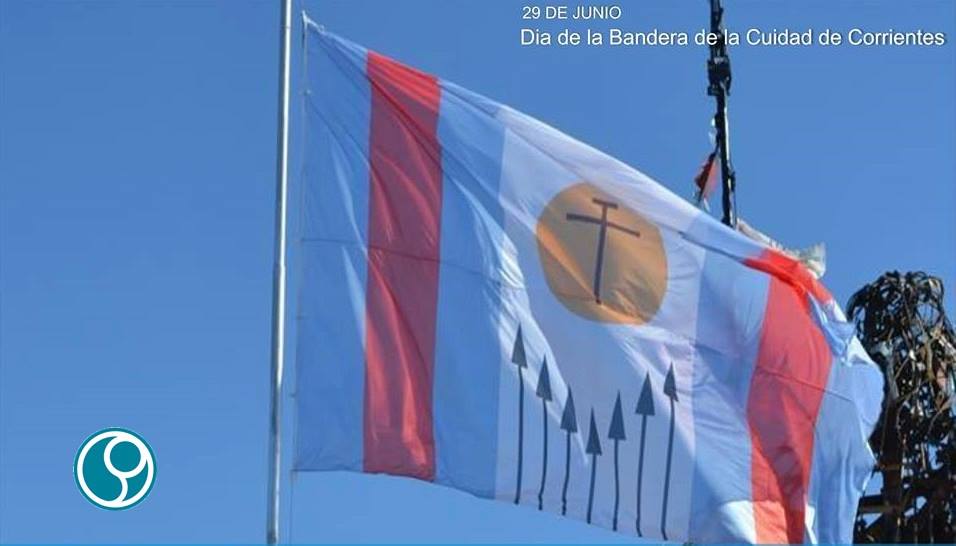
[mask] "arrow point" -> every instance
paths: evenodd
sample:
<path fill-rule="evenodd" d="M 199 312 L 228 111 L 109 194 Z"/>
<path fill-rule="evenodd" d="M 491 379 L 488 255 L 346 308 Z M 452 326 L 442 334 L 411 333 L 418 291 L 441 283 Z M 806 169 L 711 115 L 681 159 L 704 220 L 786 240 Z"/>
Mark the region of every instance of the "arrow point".
<path fill-rule="evenodd" d="M 522 330 L 521 326 L 519 324 L 518 328 L 512 354 L 511 361 L 519 367 L 527 367 L 527 363 Z"/>
<path fill-rule="evenodd" d="M 673 362 L 671 365 L 665 380 L 663 388 L 665 394 L 669 397 L 674 401 L 679 401 L 674 373 Z"/>
<path fill-rule="evenodd" d="M 618 392 L 613 412 L 608 435 L 609 438 L 615 440 L 626 440 L 620 392 Z"/>
<path fill-rule="evenodd" d="M 549 375 L 547 362 L 547 358 L 545 357 L 542 364 L 541 370 L 539 374 L 537 387 L 536 390 L 536 395 L 546 401 L 552 401 L 552 396 Z"/>
<path fill-rule="evenodd" d="M 570 433 L 574 433 L 578 431 L 573 396 L 569 387 L 568 394 L 562 417 L 560 428 Z"/>
<path fill-rule="evenodd" d="M 655 415 L 655 411 L 650 373 L 648 372 L 639 398 L 635 413 L 640 415 L 651 416 Z"/>
<path fill-rule="evenodd" d="M 590 418 L 590 424 L 588 440 L 586 451 L 587 454 L 596 455 L 601 455 L 602 451 L 599 436 L 597 432 L 597 428 L 593 409 L 592 407 Z"/>

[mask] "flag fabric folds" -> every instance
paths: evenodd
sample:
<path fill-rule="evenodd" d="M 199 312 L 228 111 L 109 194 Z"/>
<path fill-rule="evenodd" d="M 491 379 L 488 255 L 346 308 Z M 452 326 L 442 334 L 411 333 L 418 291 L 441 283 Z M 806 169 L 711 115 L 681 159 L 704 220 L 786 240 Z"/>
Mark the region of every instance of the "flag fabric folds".
<path fill-rule="evenodd" d="M 717 185 L 717 175 L 718 167 L 717 154 L 718 150 L 714 149 L 707 157 L 700 167 L 697 174 L 694 179 L 696 190 L 695 199 L 698 204 L 702 203 L 706 205 L 706 201 L 710 196 Z"/>
<path fill-rule="evenodd" d="M 722 225 L 638 171 L 515 110 L 342 39 L 306 21 L 306 133 L 297 357 L 295 471 L 346 470 L 407 476 L 573 518 L 647 539 L 704 542 L 850 542 L 856 505 L 874 463 L 867 441 L 882 402 L 882 375 L 868 359 L 831 295 L 800 263 Z"/>
<path fill-rule="evenodd" d="M 738 219 L 737 228 L 741 233 L 750 238 L 798 261 L 817 279 L 821 278 L 826 270 L 826 246 L 822 243 L 817 243 L 809 247 L 800 249 L 791 249 L 758 230 L 742 219 Z"/>

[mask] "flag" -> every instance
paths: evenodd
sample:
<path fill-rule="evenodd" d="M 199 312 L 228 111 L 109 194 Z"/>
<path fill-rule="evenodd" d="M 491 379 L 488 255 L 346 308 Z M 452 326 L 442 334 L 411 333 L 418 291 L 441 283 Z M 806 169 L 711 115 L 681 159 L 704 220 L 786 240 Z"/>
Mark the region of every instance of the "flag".
<path fill-rule="evenodd" d="M 817 243 L 809 247 L 801 249 L 790 249 L 752 226 L 742 219 L 738 219 L 737 228 L 744 235 L 758 242 L 782 253 L 798 261 L 805 266 L 810 273 L 817 279 L 821 278 L 826 270 L 826 248 L 824 243 Z"/>
<path fill-rule="evenodd" d="M 713 191 L 717 184 L 717 170 L 718 164 L 716 160 L 717 152 L 716 147 L 707 157 L 700 167 L 697 174 L 694 179 L 696 189 L 695 199 L 698 204 L 704 203 L 706 206 L 706 201 Z"/>
<path fill-rule="evenodd" d="M 879 414 L 883 378 L 865 354 L 828 291 L 797 262 L 722 225 L 638 171 L 518 111 L 345 40 L 308 22 L 306 32 L 305 151 L 296 362 L 296 414 L 295 471 L 344 470 L 405 476 L 656 540 L 707 542 L 849 542 L 857 503 L 874 462 L 866 440 Z"/>

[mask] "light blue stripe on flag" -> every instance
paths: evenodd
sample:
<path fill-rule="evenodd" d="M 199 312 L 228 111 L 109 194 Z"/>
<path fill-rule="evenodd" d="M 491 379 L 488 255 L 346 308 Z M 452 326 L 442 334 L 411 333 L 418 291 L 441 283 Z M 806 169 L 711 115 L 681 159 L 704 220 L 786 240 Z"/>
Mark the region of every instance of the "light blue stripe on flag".
<path fill-rule="evenodd" d="M 363 411 L 365 368 L 365 298 L 367 263 L 368 160 L 370 89 L 364 73 L 365 51 L 310 28 L 307 37 L 307 68 L 305 169 L 303 179 L 301 266 L 296 361 L 297 440 L 294 467 L 299 470 L 347 469 L 361 471 L 363 467 Z"/>
<path fill-rule="evenodd" d="M 504 128 L 488 113 L 494 107 L 482 98 L 443 82 L 438 134 L 442 150 L 443 189 L 438 311 L 434 379 L 434 425 L 436 444 L 436 481 L 484 497 L 494 497 L 497 444 L 498 384 L 502 358 L 498 322 L 501 295 L 499 279 L 503 214 L 497 196 Z"/>
<path fill-rule="evenodd" d="M 811 515 L 808 519 L 808 533 L 804 536 L 805 542 L 824 543 L 838 543 L 852 535 L 856 512 L 856 500 L 863 491 L 876 462 L 866 442 L 878 415 L 861 415 L 861 407 L 878 407 L 876 403 L 864 403 L 868 396 L 882 391 L 882 376 L 864 359 L 862 346 L 853 340 L 846 361 L 835 358 L 831 365 L 827 389 L 823 396 L 815 427 L 814 448 L 808 497 Z M 822 518 L 825 524 L 821 525 L 821 514 L 838 516 Z"/>
<path fill-rule="evenodd" d="M 689 533 L 691 540 L 734 542 L 752 542 L 756 538 L 751 506 L 751 441 L 747 423 L 746 403 L 759 344 L 770 279 L 762 272 L 741 268 L 738 261 L 708 250 L 703 266 L 698 309 L 699 316 L 696 342 L 698 354 L 694 364 L 694 431 L 696 448 Z"/>

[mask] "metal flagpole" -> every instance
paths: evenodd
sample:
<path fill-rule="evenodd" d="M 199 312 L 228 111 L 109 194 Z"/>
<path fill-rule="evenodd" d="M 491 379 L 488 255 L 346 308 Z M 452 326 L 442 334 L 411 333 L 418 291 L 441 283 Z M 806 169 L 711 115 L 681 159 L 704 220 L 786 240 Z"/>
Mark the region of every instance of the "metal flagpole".
<path fill-rule="evenodd" d="M 723 11 L 720 0 L 710 0 L 711 18 L 710 32 L 720 37 L 710 48 L 710 57 L 708 61 L 708 94 L 716 98 L 716 110 L 714 118 L 717 143 L 720 155 L 722 179 L 722 189 L 723 223 L 733 228 L 737 226 L 736 200 L 735 196 L 736 176 L 730 160 L 729 131 L 729 123 L 727 111 L 727 98 L 730 94 L 731 80 L 731 70 L 729 57 L 727 53 L 722 19 Z"/>
<path fill-rule="evenodd" d="M 266 544 L 276 544 L 279 539 L 279 521 L 281 446 L 281 405 L 284 352 L 286 280 L 286 218 L 288 175 L 288 154 L 290 71 L 291 0 L 279 0 L 281 9 L 280 52 L 278 118 L 276 193 L 272 331 L 270 383 L 270 441 L 266 535 Z"/>

